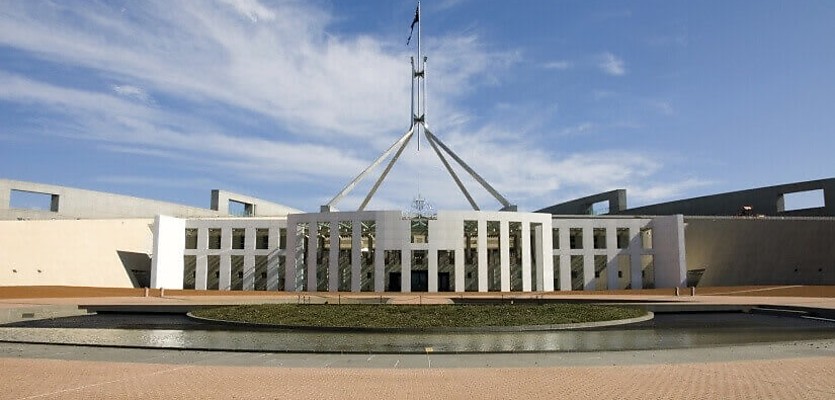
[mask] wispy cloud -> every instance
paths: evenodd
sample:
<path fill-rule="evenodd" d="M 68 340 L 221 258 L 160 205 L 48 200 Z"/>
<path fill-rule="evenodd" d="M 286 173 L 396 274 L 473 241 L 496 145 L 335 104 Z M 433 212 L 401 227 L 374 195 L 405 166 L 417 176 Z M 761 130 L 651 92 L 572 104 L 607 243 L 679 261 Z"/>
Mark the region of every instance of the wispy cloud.
<path fill-rule="evenodd" d="M 621 76 L 626 74 L 626 70 L 625 68 L 624 61 L 620 58 L 609 52 L 605 52 L 599 56 L 599 60 L 598 67 L 606 74 L 614 76 Z"/>
<path fill-rule="evenodd" d="M 553 61 L 543 64 L 543 68 L 547 69 L 558 70 L 565 70 L 569 69 L 573 67 L 573 63 L 563 60 L 559 60 L 557 61 Z"/>
<path fill-rule="evenodd" d="M 248 18 L 253 22 L 258 22 L 259 20 L 266 21 L 270 21 L 274 20 L 276 16 L 274 12 L 270 9 L 261 4 L 258 0 L 221 0 L 221 2 L 231 6 L 242 15 Z"/>
<path fill-rule="evenodd" d="M 277 6 L 253 0 L 221 0 L 222 6 L 206 2 L 129 2 L 113 9 L 106 3 L 85 3 L 85 8 L 63 3 L 9 2 L 0 15 L 0 45 L 14 48 L 39 62 L 66 65 L 88 72 L 90 87 L 0 71 L 0 101 L 37 109 L 40 133 L 70 137 L 97 150 L 160 159 L 189 172 L 199 170 L 205 175 L 221 171 L 244 180 L 305 189 L 308 197 L 296 203 L 311 208 L 310 202 L 324 202 L 405 130 L 409 101 L 408 57 L 399 38 L 385 39 L 368 35 L 339 35 L 329 31 L 334 17 L 310 2 L 290 1 Z M 441 128 L 435 132 L 484 177 L 524 209 L 537 209 L 568 193 L 589 193 L 633 184 L 648 197 L 662 195 L 666 186 L 653 186 L 651 177 L 661 166 L 652 156 L 633 151 L 560 152 L 534 139 L 553 135 L 553 107 L 512 104 L 512 111 L 485 120 L 461 106 L 461 100 L 482 86 L 498 83 L 500 75 L 521 61 L 517 51 L 491 49 L 476 35 L 451 35 L 436 37 L 426 49 L 432 56 L 429 74 L 432 123 Z M 404 207 L 415 194 L 422 193 L 440 208 L 467 208 L 465 200 L 424 140 L 420 154 L 409 148 L 373 203 L 379 207 Z M 594 64 L 610 75 L 625 75 L 624 61 L 607 52 Z M 497 208 L 493 199 L 458 170 L 484 209 Z M 150 178 L 138 175 L 102 177 L 103 182 L 140 185 Z M 561 134 L 578 136 L 598 127 L 591 121 L 564 128 Z M 358 201 L 373 182 L 372 177 L 345 200 L 345 210 Z M 563 70 L 575 67 L 571 61 L 557 60 L 541 65 L 548 69 Z M 584 58 L 579 66 L 591 67 L 590 58 Z"/>
<path fill-rule="evenodd" d="M 129 98 L 133 98 L 143 102 L 147 102 L 150 101 L 150 96 L 142 89 L 138 87 L 129 85 L 113 85 L 112 88 L 114 92 L 118 94 Z"/>

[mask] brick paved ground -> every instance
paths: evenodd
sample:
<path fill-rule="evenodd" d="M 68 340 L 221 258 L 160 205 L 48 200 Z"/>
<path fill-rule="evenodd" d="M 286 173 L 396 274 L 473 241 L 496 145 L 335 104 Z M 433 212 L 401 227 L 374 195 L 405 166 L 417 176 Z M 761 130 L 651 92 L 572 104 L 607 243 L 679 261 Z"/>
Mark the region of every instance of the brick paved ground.
<path fill-rule="evenodd" d="M 0 399 L 87 399 L 110 398 L 181 399 L 283 398 L 306 399 L 377 398 L 410 399 L 460 398 L 526 399 L 535 398 L 612 399 L 658 398 L 665 399 L 835 399 L 835 357 L 715 363 L 587 367 L 499 368 L 419 369 L 284 368 L 122 363 L 104 362 L 0 358 Z"/>
<path fill-rule="evenodd" d="M 474 368 L 308 368 L 257 366 L 207 365 L 199 363 L 116 362 L 117 356 L 100 362 L 95 359 L 67 360 L 8 355 L 0 357 L 0 399 L 31 399 L 165 398 L 176 399 L 283 398 L 398 398 L 411 399 L 434 398 L 513 398 L 630 399 L 634 398 L 691 399 L 835 399 L 835 356 L 801 356 L 795 351 L 790 357 L 736 361 L 732 354 L 720 362 L 667 362 L 638 365 L 617 365 Z M 805 305 L 824 308 L 835 308 L 835 300 L 829 287 L 811 289 L 795 286 L 778 288 L 723 288 L 702 293 L 708 296 L 674 298 L 667 293 L 642 293 L 634 297 L 614 292 L 609 297 L 596 293 L 576 293 L 577 297 L 610 298 L 620 296 L 646 300 L 662 299 L 704 303 Z M 27 296 L 0 290 L 0 308 L 37 304 L 74 304 L 93 303 L 134 304 L 160 304 L 184 301 L 203 302 L 184 293 L 164 299 L 126 298 L 135 295 L 118 292 L 100 293 L 111 298 L 83 299 L 62 289 L 36 296 L 27 289 L 21 289 Z M 217 302 L 262 301 L 281 295 L 264 295 L 260 300 L 254 296 L 237 296 L 240 300 L 224 299 Z M 547 294 L 546 297 L 557 297 L 561 294 Z"/>

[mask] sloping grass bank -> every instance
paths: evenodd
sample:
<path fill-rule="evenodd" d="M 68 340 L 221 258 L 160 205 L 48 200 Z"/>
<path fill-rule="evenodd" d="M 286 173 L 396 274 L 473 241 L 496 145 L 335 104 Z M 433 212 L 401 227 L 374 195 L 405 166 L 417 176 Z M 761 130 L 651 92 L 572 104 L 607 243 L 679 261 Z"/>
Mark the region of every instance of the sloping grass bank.
<path fill-rule="evenodd" d="M 577 304 L 517 305 L 309 305 L 284 304 L 261 304 L 223 307 L 196 311 L 191 314 L 199 317 L 230 321 L 277 325 L 320 327 L 393 328 L 436 328 L 550 325 L 618 320 L 643 316 L 647 313 L 641 309 Z"/>

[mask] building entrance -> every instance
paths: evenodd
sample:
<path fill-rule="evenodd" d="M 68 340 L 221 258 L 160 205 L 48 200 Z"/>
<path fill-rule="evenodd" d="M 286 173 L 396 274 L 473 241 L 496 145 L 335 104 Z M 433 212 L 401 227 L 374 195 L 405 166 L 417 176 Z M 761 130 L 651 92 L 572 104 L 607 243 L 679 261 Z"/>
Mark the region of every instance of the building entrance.
<path fill-rule="evenodd" d="M 442 273 L 438 273 L 438 291 L 441 292 L 447 292 L 451 290 L 450 283 L 450 273 L 448 272 L 440 272 Z"/>
<path fill-rule="evenodd" d="M 401 292 L 401 272 L 389 272 L 389 282 L 388 286 L 387 291 L 392 292 Z"/>
<path fill-rule="evenodd" d="M 411 290 L 414 292 L 428 292 L 428 270 L 416 270 L 411 272 Z"/>

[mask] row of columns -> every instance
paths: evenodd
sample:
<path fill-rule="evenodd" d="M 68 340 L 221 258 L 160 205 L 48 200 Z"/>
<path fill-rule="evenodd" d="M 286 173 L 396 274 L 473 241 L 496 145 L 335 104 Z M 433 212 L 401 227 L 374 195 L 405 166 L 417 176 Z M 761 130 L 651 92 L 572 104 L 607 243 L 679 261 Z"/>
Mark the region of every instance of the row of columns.
<path fill-rule="evenodd" d="M 328 256 L 328 291 L 335 292 L 339 290 L 339 224 L 347 222 L 337 220 L 325 221 L 310 220 L 288 223 L 286 278 L 285 290 L 292 291 L 308 290 L 315 291 L 317 287 L 318 273 L 317 255 L 319 250 L 318 232 L 320 223 L 328 223 L 331 243 Z M 376 224 L 374 247 L 374 291 L 385 291 L 385 250 L 400 250 L 401 292 L 411 292 L 412 251 L 421 250 L 427 251 L 428 288 L 430 292 L 438 292 L 438 251 L 454 251 L 454 262 L 455 292 L 464 292 L 466 281 L 463 236 L 445 247 L 435 242 L 417 244 L 404 239 L 399 249 L 386 249 L 384 245 L 386 231 Z M 552 261 L 543 244 L 551 242 L 551 231 L 539 223 L 534 225 L 535 242 L 531 242 L 531 223 L 521 223 L 522 291 L 553 291 Z M 488 292 L 487 219 L 478 220 L 477 254 L 478 292 Z M 510 236 L 509 221 L 503 219 L 500 223 L 500 291 L 510 292 Z M 351 221 L 352 232 L 351 279 L 351 292 L 360 292 L 361 272 L 362 221 Z M 307 248 L 304 247 L 303 223 L 307 225 Z M 531 280 L 531 267 L 536 270 L 536 283 Z M 535 258 L 531 258 L 531 246 L 534 247 Z"/>

